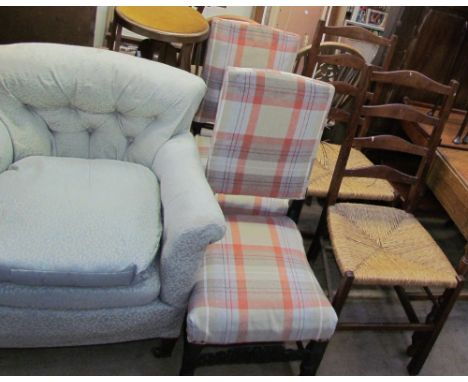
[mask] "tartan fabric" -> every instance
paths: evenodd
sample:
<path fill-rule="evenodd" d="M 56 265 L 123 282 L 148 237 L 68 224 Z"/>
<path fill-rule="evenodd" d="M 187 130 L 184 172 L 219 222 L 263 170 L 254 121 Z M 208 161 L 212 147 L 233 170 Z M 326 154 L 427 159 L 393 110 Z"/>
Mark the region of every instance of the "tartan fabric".
<path fill-rule="evenodd" d="M 214 123 L 225 70 L 228 66 L 271 69 L 292 72 L 297 54 L 300 47 L 300 37 L 296 34 L 265 26 L 218 18 L 212 18 L 206 56 L 202 72 L 202 77 L 207 85 L 207 92 L 194 119 L 198 122 Z"/>
<path fill-rule="evenodd" d="M 206 344 L 224 344 L 308 340 L 328 340 L 335 330 L 337 319 L 335 312 L 316 279 L 307 261 L 301 237 L 293 221 L 286 217 L 272 217 L 239 215 L 227 217 L 227 229 L 224 239 L 208 246 L 189 304 L 187 322 L 188 339 L 191 343 Z"/>
<path fill-rule="evenodd" d="M 267 70 L 239 68 L 227 68 L 218 113 L 212 139 L 207 166 L 207 178 L 214 192 L 228 194 L 261 196 L 292 199 L 300 199 L 304 197 L 308 184 L 312 162 L 317 149 L 334 92 L 332 85 L 294 74 Z"/>
<path fill-rule="evenodd" d="M 217 200 L 222 210 L 225 215 L 247 214 L 254 215 L 281 216 L 285 216 L 289 206 L 289 201 L 286 199 L 282 199 L 242 195 L 234 195 L 216 194 Z M 195 137 L 202 166 L 206 168 L 209 150 L 211 142 L 211 137 L 198 135 Z"/>
<path fill-rule="evenodd" d="M 285 199 L 281 199 L 264 197 L 240 195 L 236 195 L 216 194 L 217 200 L 222 210 L 225 215 L 252 215 L 275 216 L 286 216 L 289 206 L 289 200 Z"/>

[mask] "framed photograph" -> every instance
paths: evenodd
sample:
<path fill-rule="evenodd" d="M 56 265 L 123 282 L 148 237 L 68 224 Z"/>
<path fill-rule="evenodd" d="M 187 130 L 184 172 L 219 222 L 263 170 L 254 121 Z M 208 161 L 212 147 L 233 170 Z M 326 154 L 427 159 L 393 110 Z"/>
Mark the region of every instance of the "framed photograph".
<path fill-rule="evenodd" d="M 368 8 L 364 6 L 357 6 L 359 7 L 355 7 L 352 15 L 351 20 L 357 22 L 362 23 L 366 23 L 368 12 Z"/>
<path fill-rule="evenodd" d="M 386 12 L 382 12 L 374 9 L 368 9 L 367 12 L 367 21 L 366 19 L 367 24 L 378 26 L 383 28 L 385 25 L 387 14 Z"/>

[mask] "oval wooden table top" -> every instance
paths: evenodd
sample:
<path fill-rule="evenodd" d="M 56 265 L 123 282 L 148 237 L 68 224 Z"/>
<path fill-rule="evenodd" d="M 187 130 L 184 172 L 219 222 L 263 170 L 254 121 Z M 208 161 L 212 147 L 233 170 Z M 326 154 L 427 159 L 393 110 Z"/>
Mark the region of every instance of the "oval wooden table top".
<path fill-rule="evenodd" d="M 201 14 L 194 9 L 188 6 L 118 6 L 115 13 L 118 18 L 120 23 L 126 28 L 134 32 L 154 40 L 171 43 L 194 43 L 202 41 L 208 37 L 209 31 L 209 24 Z"/>

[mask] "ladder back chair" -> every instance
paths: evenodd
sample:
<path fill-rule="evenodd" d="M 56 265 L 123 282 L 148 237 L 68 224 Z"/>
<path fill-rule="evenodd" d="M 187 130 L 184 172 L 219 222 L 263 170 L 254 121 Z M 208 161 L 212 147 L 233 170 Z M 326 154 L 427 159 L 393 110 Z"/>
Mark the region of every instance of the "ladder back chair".
<path fill-rule="evenodd" d="M 377 118 L 393 119 L 397 121 L 423 122 L 432 124 L 433 130 L 426 145 L 418 145 L 393 135 L 383 135 L 355 138 L 359 118 L 355 118 L 340 151 L 331 186 L 327 197 L 314 242 L 318 243 L 327 225 L 333 250 L 342 278 L 332 301 L 339 316 L 352 285 L 369 285 L 391 287 L 395 290 L 410 323 L 351 323 L 339 322 L 338 328 L 342 330 L 413 330 L 412 342 L 407 351 L 411 359 L 408 365 L 408 372 L 413 375 L 419 373 L 449 314 L 463 286 L 463 277 L 459 276 L 435 241 L 412 214 L 423 187 L 423 182 L 454 100 L 458 85 L 457 81 L 451 81 L 449 86 L 438 83 L 415 71 L 380 72 L 370 69 L 367 81 L 406 87 L 435 93 L 444 97 L 442 109 L 438 117 L 427 115 L 404 103 L 377 105 L 365 105 L 361 107 L 361 115 L 370 120 Z M 336 203 L 344 176 L 377 178 L 409 185 L 409 190 L 404 197 L 404 209 L 356 203 Z M 420 158 L 416 174 L 409 174 L 386 165 L 375 165 L 351 169 L 345 168 L 352 146 L 373 150 L 386 150 L 414 155 Z M 434 305 L 423 322 L 419 319 L 405 291 L 406 287 L 423 287 Z M 309 251 L 310 258 L 314 260 L 318 245 L 313 243 Z M 431 291 L 434 286 L 445 290 L 436 298 Z M 361 94 L 360 105 L 365 102 Z"/>
<path fill-rule="evenodd" d="M 336 322 L 336 315 L 318 283 L 307 261 L 301 235 L 292 219 L 286 216 L 266 216 L 243 214 L 225 215 L 228 228 L 224 238 L 208 247 L 189 302 L 183 362 L 181 374 L 192 374 L 198 366 L 226 361 L 226 352 L 211 354 L 200 354 L 204 346 L 229 346 L 237 353 L 229 362 L 262 362 L 257 355 L 272 361 L 301 360 L 301 374 L 314 374 L 319 365 L 322 352 L 318 351 L 333 334 Z M 246 68 L 227 68 L 207 166 L 207 177 L 214 192 L 225 194 L 248 195 L 274 198 L 301 199 L 305 197 L 310 167 L 317 148 L 334 91 L 331 85 L 290 73 Z M 298 341 L 298 350 L 285 350 L 281 344 L 288 341 Z M 305 347 L 301 341 L 309 341 Z"/>
<path fill-rule="evenodd" d="M 308 54 L 306 64 L 304 68 L 303 75 L 327 81 L 328 80 L 337 81 L 334 77 L 323 76 L 323 72 L 327 73 L 327 67 L 332 66 L 339 68 L 345 74 L 338 79 L 356 87 L 359 82 L 362 68 L 350 68 L 338 59 L 334 62 L 329 61 L 324 63 L 323 57 L 328 55 L 323 47 L 329 44 L 331 48 L 336 42 L 321 43 L 324 36 L 343 37 L 379 45 L 386 49 L 381 67 L 374 65 L 372 66 L 385 70 L 389 68 L 397 40 L 396 35 L 389 39 L 377 36 L 361 27 L 348 26 L 344 27 L 327 27 L 322 19 L 318 24 L 314 38 Z M 381 202 L 391 202 L 397 199 L 398 193 L 389 182 L 383 180 L 352 177 L 344 179 L 339 195 L 340 200 L 369 200 Z M 326 198 L 340 149 L 340 145 L 336 144 L 325 143 L 321 145 L 317 158 L 317 163 L 311 176 L 308 192 L 308 197 Z M 353 148 L 347 165 L 351 168 L 365 166 L 371 164 L 368 158 L 360 151 Z M 352 106 L 348 104 L 350 100 L 349 95 L 343 94 L 340 98 L 335 97 L 333 105 L 336 108 L 352 110 Z M 378 98 L 378 93 L 383 87 L 377 84 L 375 93 L 371 93 L 368 88 L 366 98 L 372 101 Z M 361 135 L 366 129 L 366 119 L 359 122 L 362 126 Z M 330 124 L 334 125 L 334 118 L 329 118 Z M 351 49 L 348 54 L 357 55 Z"/>
<path fill-rule="evenodd" d="M 312 77 L 316 66 L 316 58 L 320 53 L 320 45 L 325 38 L 345 38 L 351 40 L 359 41 L 377 45 L 386 50 L 383 56 L 382 64 L 377 64 L 367 63 L 387 71 L 390 67 L 398 38 L 395 34 L 390 38 L 380 37 L 362 27 L 356 26 L 326 26 L 324 20 L 319 20 L 310 48 L 305 58 L 305 63 L 302 74 L 308 77 Z"/>

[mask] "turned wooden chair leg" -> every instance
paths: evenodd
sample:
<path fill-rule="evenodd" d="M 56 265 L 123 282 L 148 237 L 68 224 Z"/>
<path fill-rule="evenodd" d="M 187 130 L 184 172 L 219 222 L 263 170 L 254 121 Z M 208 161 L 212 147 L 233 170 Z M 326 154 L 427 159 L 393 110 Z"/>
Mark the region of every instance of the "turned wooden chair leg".
<path fill-rule="evenodd" d="M 326 350 L 329 341 L 325 342 L 310 341 L 306 347 L 307 352 L 302 361 L 300 367 L 300 376 L 315 376 L 320 365 Z"/>
<path fill-rule="evenodd" d="M 343 276 L 338 287 L 337 291 L 334 296 L 332 303 L 338 317 L 340 316 L 343 307 L 345 303 L 348 296 L 350 290 L 354 281 L 354 273 L 351 271 L 346 271 Z"/>
<path fill-rule="evenodd" d="M 190 376 L 194 375 L 195 370 L 197 366 L 197 363 L 203 347 L 202 345 L 192 344 L 188 342 L 185 337 L 184 344 L 182 363 L 181 368 L 179 374 L 181 376 Z"/>
<path fill-rule="evenodd" d="M 312 239 L 312 242 L 307 252 L 307 258 L 310 263 L 314 263 L 318 257 L 321 247 L 320 238 L 322 237 L 326 230 L 326 223 L 322 212 L 322 215 L 320 219 L 316 230 Z"/>
<path fill-rule="evenodd" d="M 171 356 L 174 348 L 178 339 L 179 338 L 161 338 L 160 341 L 159 345 L 154 347 L 152 350 L 153 355 L 157 358 L 166 358 Z"/>
<path fill-rule="evenodd" d="M 434 306 L 433 310 L 428 314 L 428 320 L 434 323 L 434 328 L 431 332 L 427 333 L 424 337 L 419 339 L 419 343 L 415 350 L 415 354 L 408 365 L 407 369 L 410 375 L 418 375 L 424 364 L 447 319 L 447 318 L 455 303 L 464 285 L 464 280 L 462 276 L 458 276 L 458 285 L 454 288 L 446 289 L 439 300 L 439 304 Z"/>

